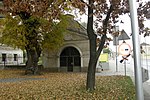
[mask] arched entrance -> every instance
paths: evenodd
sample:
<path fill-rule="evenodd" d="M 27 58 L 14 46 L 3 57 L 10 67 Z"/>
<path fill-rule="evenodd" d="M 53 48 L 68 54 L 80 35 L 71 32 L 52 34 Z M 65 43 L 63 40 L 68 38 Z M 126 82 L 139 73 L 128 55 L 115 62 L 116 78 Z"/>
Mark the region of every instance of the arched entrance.
<path fill-rule="evenodd" d="M 81 59 L 79 51 L 75 48 L 73 47 L 67 47 L 61 52 L 60 57 L 60 67 L 62 68 L 64 68 L 69 72 L 79 71 L 78 72 L 81 70 Z"/>

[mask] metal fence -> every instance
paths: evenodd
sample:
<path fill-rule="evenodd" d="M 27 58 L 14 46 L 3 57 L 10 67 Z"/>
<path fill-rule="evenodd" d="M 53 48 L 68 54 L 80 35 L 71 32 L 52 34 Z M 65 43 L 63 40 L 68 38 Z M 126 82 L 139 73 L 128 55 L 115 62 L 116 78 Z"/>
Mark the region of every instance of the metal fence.
<path fill-rule="evenodd" d="M 7 58 L 0 57 L 0 63 L 1 67 L 3 64 L 4 66 L 7 65 L 20 65 L 25 64 L 26 60 L 25 58 L 21 57 L 13 58 L 15 57 L 5 57 Z"/>

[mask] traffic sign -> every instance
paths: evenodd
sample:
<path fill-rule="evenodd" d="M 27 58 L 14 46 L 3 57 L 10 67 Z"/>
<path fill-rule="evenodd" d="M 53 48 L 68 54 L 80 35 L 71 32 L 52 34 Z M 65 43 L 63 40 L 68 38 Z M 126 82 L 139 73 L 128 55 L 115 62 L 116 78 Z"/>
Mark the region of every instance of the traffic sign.
<path fill-rule="evenodd" d="M 131 49 L 130 45 L 125 42 L 123 42 L 123 43 L 119 45 L 118 50 L 120 55 L 121 54 L 122 56 L 126 56 L 130 54 L 131 50 Z"/>

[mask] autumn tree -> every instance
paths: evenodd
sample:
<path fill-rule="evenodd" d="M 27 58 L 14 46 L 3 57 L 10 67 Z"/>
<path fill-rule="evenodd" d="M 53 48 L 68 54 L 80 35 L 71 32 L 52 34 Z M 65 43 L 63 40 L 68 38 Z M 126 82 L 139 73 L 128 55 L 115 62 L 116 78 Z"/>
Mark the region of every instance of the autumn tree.
<path fill-rule="evenodd" d="M 108 41 L 109 39 L 107 36 L 107 34 L 118 35 L 120 35 L 112 30 L 115 28 L 115 24 L 118 23 L 122 22 L 122 24 L 124 20 L 120 20 L 119 18 L 120 16 L 128 14 L 130 17 L 129 10 L 129 5 L 128 0 L 90 0 L 86 1 L 82 0 L 71 0 L 73 3 L 74 1 L 73 6 L 80 9 L 80 12 L 85 13 L 86 9 L 85 11 L 86 7 L 88 10 L 87 30 L 88 38 L 89 36 L 90 52 L 90 58 L 88 68 L 87 77 L 87 81 L 86 86 L 87 90 L 92 91 L 95 89 L 95 77 L 96 65 L 102 50 L 105 45 L 107 39 Z M 149 14 L 148 13 L 150 10 L 150 2 L 142 2 L 142 0 L 138 0 L 137 3 L 139 5 L 137 10 L 138 10 L 139 25 L 140 33 L 141 34 L 149 35 L 148 29 L 145 28 L 143 23 L 146 18 L 149 18 Z M 98 46 L 96 41 L 97 40 L 97 36 L 100 36 L 101 38 Z"/>
<path fill-rule="evenodd" d="M 23 49 L 25 49 L 27 53 L 26 72 L 25 71 L 26 75 L 30 70 L 33 74 L 37 74 L 39 73 L 38 66 L 39 57 L 40 57 L 42 50 L 52 50 L 59 47 L 59 45 L 61 45 L 63 40 L 63 36 L 62 32 L 63 32 L 66 26 L 65 24 L 66 24 L 65 20 L 66 16 L 64 16 L 64 9 L 66 9 L 67 5 L 67 3 L 63 0 L 3 0 L 3 10 L 1 10 L 5 16 L 4 23 L 4 29 L 2 33 L 2 35 L 1 42 L 5 44 Z"/>

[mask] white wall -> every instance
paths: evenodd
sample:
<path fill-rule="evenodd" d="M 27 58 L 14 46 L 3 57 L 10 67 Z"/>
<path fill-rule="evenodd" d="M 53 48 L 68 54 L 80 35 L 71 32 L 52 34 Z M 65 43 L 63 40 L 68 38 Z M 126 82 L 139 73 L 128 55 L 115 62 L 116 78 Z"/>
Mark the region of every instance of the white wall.
<path fill-rule="evenodd" d="M 22 63 L 23 63 L 23 51 L 19 49 L 10 49 L 4 48 L 6 49 L 0 49 L 0 64 L 3 64 L 4 62 L 2 60 L 2 54 L 6 54 L 6 62 L 5 63 L 8 64 L 18 65 Z M 14 59 L 14 54 L 17 54 L 17 59 L 15 62 Z"/>

